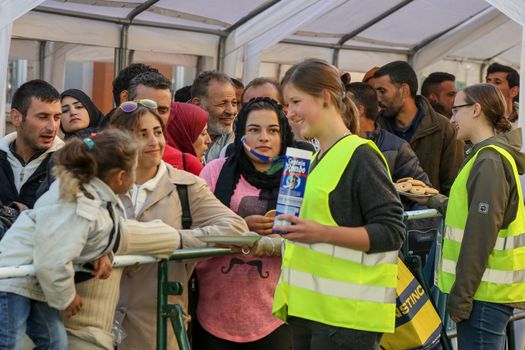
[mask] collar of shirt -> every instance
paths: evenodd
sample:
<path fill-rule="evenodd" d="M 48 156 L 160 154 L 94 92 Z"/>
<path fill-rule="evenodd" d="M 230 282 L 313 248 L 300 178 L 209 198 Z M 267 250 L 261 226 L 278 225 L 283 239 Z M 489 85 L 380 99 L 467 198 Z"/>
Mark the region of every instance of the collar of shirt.
<path fill-rule="evenodd" d="M 395 122 L 395 118 L 386 119 L 388 123 L 390 123 L 393 133 L 397 136 L 403 139 L 408 142 L 411 140 L 424 115 L 424 108 L 420 103 L 416 103 L 417 107 L 417 112 L 414 118 L 409 126 L 405 128 L 398 127 Z"/>
<path fill-rule="evenodd" d="M 31 157 L 27 163 L 24 160 L 16 151 L 16 140 L 9 144 L 9 149 L 13 156 L 20 162 L 22 166 L 26 166 L 27 164 L 41 156 L 42 154 L 46 152 L 46 150 L 38 152 L 37 152 Z"/>
<path fill-rule="evenodd" d="M 167 171 L 165 163 L 161 161 L 158 168 L 156 175 L 152 178 L 141 185 L 134 184 L 131 189 L 128 195 L 130 196 L 133 206 L 135 215 L 136 217 L 143 207 L 146 201 L 148 194 L 148 192 L 152 192 L 156 187 L 161 179 Z"/>

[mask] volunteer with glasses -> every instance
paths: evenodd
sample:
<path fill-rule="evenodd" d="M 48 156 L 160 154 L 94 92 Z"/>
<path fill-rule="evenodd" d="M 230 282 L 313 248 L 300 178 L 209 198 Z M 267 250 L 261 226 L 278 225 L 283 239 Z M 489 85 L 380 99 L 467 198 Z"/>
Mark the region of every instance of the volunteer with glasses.
<path fill-rule="evenodd" d="M 166 143 L 163 133 L 164 124 L 150 100 L 142 100 L 134 102 L 125 102 L 113 114 L 110 121 L 110 127 L 132 132 L 139 145 L 138 160 L 135 184 L 129 192 L 121 197 L 128 218 L 146 222 L 160 220 L 178 230 L 180 234 L 180 248 L 204 247 L 205 243 L 201 242 L 196 236 L 209 235 L 232 235 L 241 234 L 248 231 L 245 222 L 217 199 L 203 180 L 189 173 L 175 169 L 161 159 Z M 154 349 L 156 343 L 157 265 L 151 264 L 135 268 L 125 268 L 121 283 L 121 291 L 118 309 L 123 316 L 122 325 L 127 336 L 120 345 L 122 349 Z M 184 291 L 183 295 L 169 297 L 169 303 L 182 305 L 187 316 L 187 282 L 194 268 L 194 263 L 170 262 L 169 280 L 182 283 Z M 187 188 L 188 202 L 192 220 L 192 229 L 182 229 L 182 206 L 177 187 L 183 186 Z M 171 328 L 168 334 L 169 349 L 177 349 L 175 336 Z"/>
<path fill-rule="evenodd" d="M 439 289 L 448 295 L 447 311 L 457 324 L 459 349 L 489 349 L 500 350 L 504 348 L 506 327 L 515 307 L 522 308 L 525 304 L 525 238 L 525 213 L 519 175 L 524 173 L 525 156 L 521 151 L 521 129 L 511 130 L 511 126 L 506 117 L 506 105 L 500 90 L 486 83 L 466 87 L 456 95 L 451 122 L 457 127 L 458 139 L 471 142 L 473 146 L 468 152 L 461 169 L 451 189 L 449 198 L 439 195 L 431 198 L 426 205 L 440 210 L 445 216 L 446 231 L 444 237 L 442 257 L 438 274 Z"/>

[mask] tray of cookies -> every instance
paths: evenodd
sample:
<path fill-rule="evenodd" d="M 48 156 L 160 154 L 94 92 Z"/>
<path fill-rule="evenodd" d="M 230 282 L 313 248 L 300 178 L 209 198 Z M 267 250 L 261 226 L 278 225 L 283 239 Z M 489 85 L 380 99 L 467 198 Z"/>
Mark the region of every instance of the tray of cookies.
<path fill-rule="evenodd" d="M 419 180 L 414 179 L 410 177 L 398 179 L 394 185 L 399 194 L 410 198 L 420 198 L 431 197 L 439 193 L 439 191 L 427 185 L 423 182 Z"/>

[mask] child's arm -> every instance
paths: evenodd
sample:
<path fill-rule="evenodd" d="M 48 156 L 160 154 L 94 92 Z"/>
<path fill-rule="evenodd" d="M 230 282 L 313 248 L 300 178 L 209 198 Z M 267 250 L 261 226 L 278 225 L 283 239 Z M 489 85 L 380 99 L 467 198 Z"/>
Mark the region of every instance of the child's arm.
<path fill-rule="evenodd" d="M 72 202 L 72 205 L 51 205 L 47 207 L 42 207 L 32 213 L 35 221 L 35 243 L 33 252 L 34 264 L 36 275 L 47 301 L 50 306 L 59 310 L 64 310 L 76 299 L 76 292 L 74 280 L 74 270 L 73 261 L 80 256 L 86 244 L 88 235 L 93 228 L 96 222 L 78 214 L 75 206 Z M 55 215 L 58 211 L 62 215 Z"/>

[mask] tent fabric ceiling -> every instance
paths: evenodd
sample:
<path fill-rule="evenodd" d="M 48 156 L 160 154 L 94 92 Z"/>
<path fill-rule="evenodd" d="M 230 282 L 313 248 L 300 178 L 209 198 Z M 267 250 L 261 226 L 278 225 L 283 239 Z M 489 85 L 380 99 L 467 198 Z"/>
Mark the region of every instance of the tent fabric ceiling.
<path fill-rule="evenodd" d="M 457 27 L 491 6 L 486 0 L 373 0 L 350 0 L 306 23 L 285 38 L 280 45 L 267 49 L 275 54 L 265 52 L 264 56 L 271 56 L 273 61 L 277 52 L 282 51 L 282 45 L 312 45 L 329 49 L 340 48 L 341 52 L 347 49 L 389 53 L 393 55 L 411 55 L 424 44 Z M 150 33 L 154 31 L 143 27 L 157 23 L 165 28 L 179 26 L 201 30 L 201 35 L 196 41 L 195 50 L 192 49 L 190 35 L 183 38 L 181 53 L 200 55 L 204 53 L 215 55 L 220 37 L 226 35 L 230 27 L 262 6 L 270 4 L 271 0 L 203 0 L 197 1 L 175 0 L 160 0 L 136 17 L 135 32 Z M 75 33 L 74 22 L 71 17 L 62 19 L 68 26 L 57 24 L 59 18 L 48 13 L 54 12 L 71 16 L 103 16 L 108 23 L 111 19 L 124 21 L 132 10 L 147 1 L 133 0 L 46 0 L 26 17 L 35 16 L 39 19 L 34 29 L 30 29 L 31 22 L 23 17 L 14 23 L 13 33 L 15 37 L 28 38 L 34 33 L 33 38 L 70 42 L 66 35 L 71 34 L 79 44 L 97 45 L 109 47 L 117 47 L 119 26 L 107 24 L 104 31 L 92 29 L 93 36 L 107 31 L 107 38 L 92 38 Z M 448 52 L 448 57 L 482 60 L 501 58 L 513 65 L 519 66 L 521 50 L 521 26 L 509 19 L 506 23 L 482 38 L 466 43 L 452 52 Z M 142 35 L 140 44 L 130 34 L 130 48 L 147 49 L 146 35 Z M 166 52 L 176 52 L 178 33 L 172 36 L 173 44 Z M 63 30 L 45 30 L 45 18 L 50 18 L 48 26 L 61 26 Z M 151 37 L 152 49 L 159 51 L 163 46 L 155 43 L 156 39 Z M 163 40 L 169 40 L 170 35 L 166 33 L 159 36 Z M 208 51 L 202 46 L 214 43 Z M 380 17 L 397 7 L 397 9 L 383 18 Z M 377 22 L 366 26 L 375 17 Z M 60 40 L 60 32 L 64 37 Z"/>

